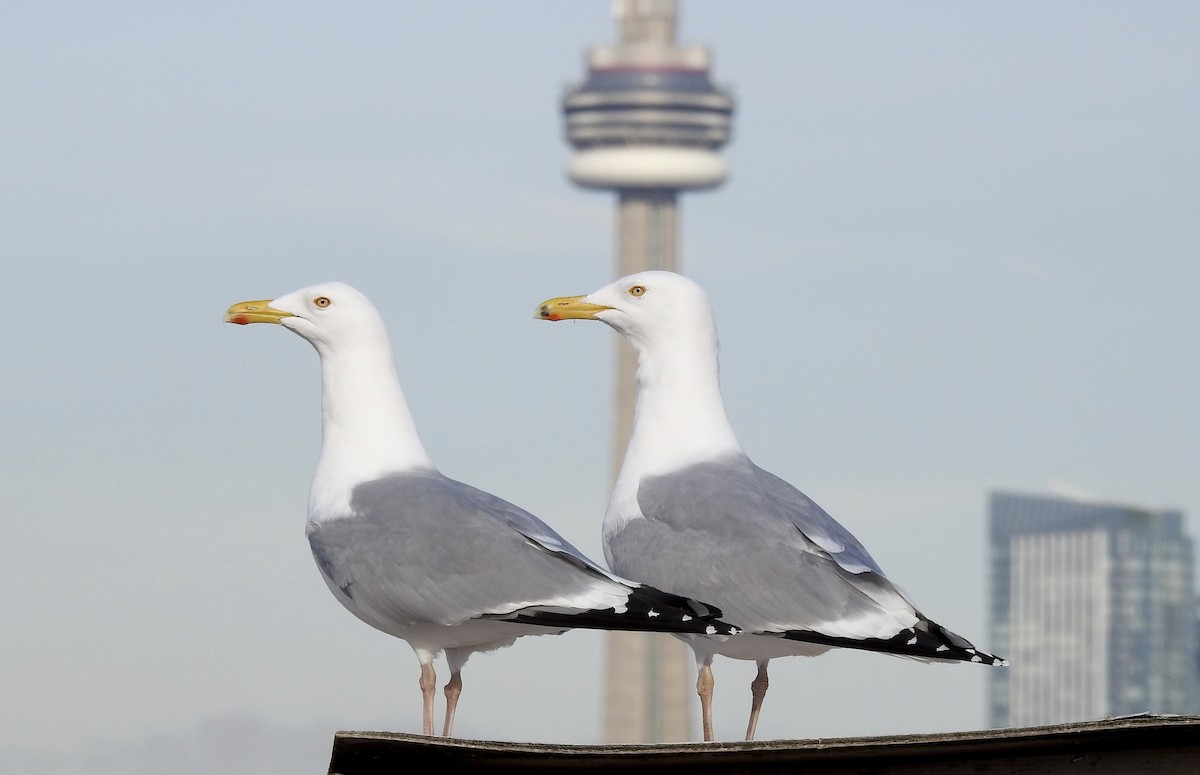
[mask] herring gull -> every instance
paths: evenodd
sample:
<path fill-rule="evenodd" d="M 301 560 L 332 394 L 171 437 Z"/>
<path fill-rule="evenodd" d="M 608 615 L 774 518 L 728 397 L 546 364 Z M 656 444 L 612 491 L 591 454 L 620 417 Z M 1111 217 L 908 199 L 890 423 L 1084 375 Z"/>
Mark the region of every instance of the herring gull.
<path fill-rule="evenodd" d="M 434 466 L 420 440 L 397 377 L 387 331 L 379 312 L 361 292 L 339 282 L 302 289 L 273 300 L 243 302 L 230 307 L 224 320 L 234 324 L 277 323 L 308 340 L 320 356 L 322 383 L 322 446 L 310 494 L 307 535 L 321 575 L 337 600 L 367 624 L 408 642 L 419 660 L 424 734 L 432 736 L 435 682 L 434 659 L 444 652 L 449 671 L 443 735 L 450 736 L 462 684 L 460 672 L 472 653 L 507 647 L 523 635 L 558 634 L 572 628 L 704 633 L 734 633 L 712 606 L 617 577 L 589 559 L 536 516 L 496 496 L 444 476 Z"/>
<path fill-rule="evenodd" d="M 753 464 L 738 442 L 724 408 L 719 383 L 717 333 L 709 299 L 698 283 L 667 270 L 630 275 L 588 295 L 550 299 L 540 304 L 534 317 L 552 321 L 571 319 L 599 320 L 616 330 L 631 344 L 638 357 L 636 408 L 633 429 L 604 520 L 602 545 L 611 571 L 678 594 L 695 596 L 721 608 L 726 619 L 747 633 L 736 638 L 680 634 L 696 655 L 704 740 L 712 740 L 713 655 L 757 662 L 746 740 L 753 739 L 767 685 L 769 659 L 791 655 L 814 656 L 835 648 L 865 649 L 925 661 L 961 661 L 997 665 L 1007 664 L 921 614 L 852 534 L 797 488 Z"/>

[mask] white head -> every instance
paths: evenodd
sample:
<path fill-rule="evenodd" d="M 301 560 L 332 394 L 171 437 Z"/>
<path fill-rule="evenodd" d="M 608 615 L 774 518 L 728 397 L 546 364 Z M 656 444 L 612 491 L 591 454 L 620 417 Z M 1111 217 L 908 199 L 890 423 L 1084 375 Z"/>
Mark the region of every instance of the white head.
<path fill-rule="evenodd" d="M 552 321 L 571 319 L 592 319 L 606 323 L 627 338 L 639 351 L 678 347 L 697 340 L 715 351 L 716 343 L 715 321 L 708 296 L 698 284 L 683 275 L 667 271 L 651 270 L 624 277 L 585 296 L 564 297 L 547 300 L 540 305 L 535 317 Z"/>
<path fill-rule="evenodd" d="M 313 344 L 320 353 L 325 354 L 365 344 L 369 346 L 388 346 L 386 327 L 379 313 L 367 297 L 352 287 L 341 282 L 329 282 L 303 288 L 273 300 L 244 302 L 231 307 L 226 314 L 226 321 L 238 324 L 261 323 L 276 323 L 296 333 Z"/>

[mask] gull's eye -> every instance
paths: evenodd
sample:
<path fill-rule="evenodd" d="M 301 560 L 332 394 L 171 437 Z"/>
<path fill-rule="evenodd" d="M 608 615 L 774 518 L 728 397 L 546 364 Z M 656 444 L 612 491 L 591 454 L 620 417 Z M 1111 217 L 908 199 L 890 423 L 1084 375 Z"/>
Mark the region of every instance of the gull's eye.
<path fill-rule="evenodd" d="M 313 299 L 313 304 L 317 307 L 322 309 L 326 308 L 330 306 L 332 302 L 328 297 L 324 296 L 320 296 Z"/>
<path fill-rule="evenodd" d="M 636 297 L 640 297 L 645 294 L 646 290 L 645 286 L 639 285 L 634 285 L 628 289 L 628 293 L 632 296 Z"/>

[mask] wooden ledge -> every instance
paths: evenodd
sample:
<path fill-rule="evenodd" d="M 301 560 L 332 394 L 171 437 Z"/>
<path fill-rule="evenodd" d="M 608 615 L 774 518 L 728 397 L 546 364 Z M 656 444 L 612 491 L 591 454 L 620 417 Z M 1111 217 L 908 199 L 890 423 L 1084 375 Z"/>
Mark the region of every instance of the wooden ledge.
<path fill-rule="evenodd" d="M 902 775 L 964 773 L 982 774 L 1083 773 L 1094 775 L 1137 773 L 1200 774 L 1200 716 L 1141 715 L 1053 726 L 902 736 L 647 745 L 566 745 L 454 739 L 382 732 L 340 732 L 335 735 L 329 775 L 378 775 L 414 771 L 522 771 L 605 770 L 702 773 L 803 773 L 807 775 Z"/>

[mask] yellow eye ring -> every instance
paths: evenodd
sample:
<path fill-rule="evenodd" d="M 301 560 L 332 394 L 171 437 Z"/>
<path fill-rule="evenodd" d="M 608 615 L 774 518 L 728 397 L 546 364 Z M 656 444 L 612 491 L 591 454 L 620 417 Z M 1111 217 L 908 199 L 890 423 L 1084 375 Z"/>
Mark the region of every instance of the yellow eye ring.
<path fill-rule="evenodd" d="M 313 304 L 318 308 L 322 309 L 326 308 L 330 306 L 332 302 L 328 297 L 324 296 L 320 296 L 313 299 Z"/>
<path fill-rule="evenodd" d="M 637 297 L 644 295 L 647 290 L 645 286 L 641 285 L 634 285 L 628 289 L 628 293 L 632 296 Z"/>

